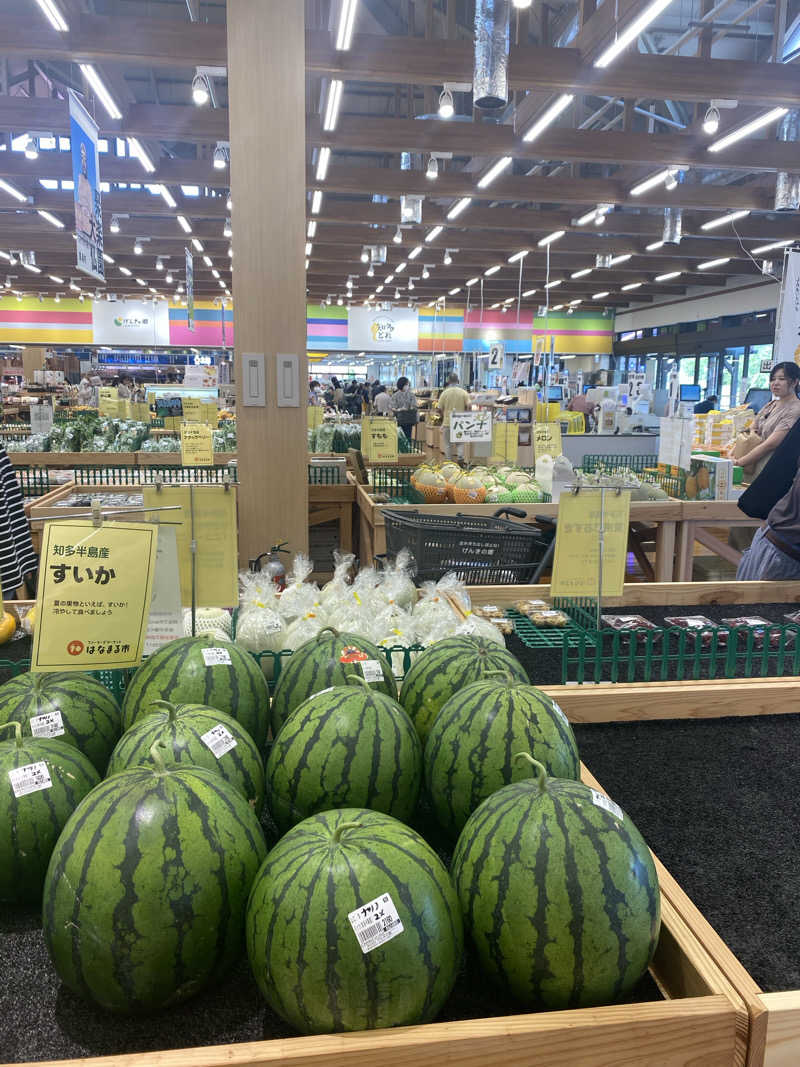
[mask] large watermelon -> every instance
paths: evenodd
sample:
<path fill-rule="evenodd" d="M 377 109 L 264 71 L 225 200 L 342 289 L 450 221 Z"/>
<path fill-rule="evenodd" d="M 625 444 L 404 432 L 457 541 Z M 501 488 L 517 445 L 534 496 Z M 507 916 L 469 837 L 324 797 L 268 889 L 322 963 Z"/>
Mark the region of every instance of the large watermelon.
<path fill-rule="evenodd" d="M 275 737 L 289 714 L 312 695 L 330 687 L 350 684 L 350 680 L 355 678 L 368 679 L 375 688 L 393 699 L 397 699 L 397 690 L 391 668 L 382 650 L 366 639 L 357 635 L 325 628 L 316 636 L 301 646 L 283 663 L 272 701 L 271 712 L 272 733 Z"/>
<path fill-rule="evenodd" d="M 230 714 L 249 732 L 259 748 L 263 749 L 266 740 L 269 718 L 269 694 L 267 684 L 256 660 L 238 646 L 209 634 L 181 638 L 164 645 L 139 667 L 125 695 L 122 712 L 124 729 L 128 729 L 139 716 L 147 713 L 152 702 L 163 699 L 173 703 L 202 704 Z"/>
<path fill-rule="evenodd" d="M 538 778 L 512 783 L 490 796 L 468 819 L 456 847 L 451 868 L 466 926 L 484 970 L 517 999 L 527 1004 L 549 1008 L 572 1008 L 609 1003 L 631 991 L 644 975 L 655 950 L 660 928 L 660 898 L 658 881 L 650 851 L 628 816 L 605 796 L 577 782 L 547 778 L 542 764 L 537 764 Z"/>
<path fill-rule="evenodd" d="M 490 671 L 506 672 L 513 680 L 528 683 L 528 675 L 515 657 L 498 643 L 467 635 L 450 637 L 436 643 L 419 655 L 411 667 L 403 682 L 400 700 L 424 743 L 434 720 L 443 706 L 454 694 L 468 685 L 481 679 Z"/>
<path fill-rule="evenodd" d="M 43 929 L 47 947 L 60 978 L 71 990 L 109 1010 L 125 1013 L 156 1011 L 186 1000 L 227 971 L 241 951 L 247 900 L 252 882 L 266 851 L 260 824 L 248 802 L 218 774 L 201 767 L 168 766 L 156 761 L 153 766 L 131 769 L 108 778 L 83 799 L 66 824 L 50 861 L 43 896 Z"/>
<path fill-rule="evenodd" d="M 22 725 L 24 734 L 41 737 L 57 737 L 80 750 L 89 758 L 100 774 L 104 773 L 110 754 L 122 731 L 122 721 L 119 707 L 111 693 L 98 681 L 87 674 L 66 672 L 46 673 L 26 672 L 11 679 L 0 687 L 0 724 L 14 720 Z"/>
<path fill-rule="evenodd" d="M 0 900 L 38 905 L 50 856 L 65 822 L 81 800 L 100 780 L 97 771 L 87 757 L 62 740 L 28 737 L 23 737 L 20 723 L 0 726 Z"/>
<path fill-rule="evenodd" d="M 360 807 L 380 811 L 407 822 L 417 803 L 422 774 L 422 748 L 412 723 L 401 707 L 391 698 L 362 683 L 336 687 L 313 696 L 289 715 L 276 737 L 267 762 L 267 784 L 270 812 L 281 831 L 317 812 L 340 807 Z"/>
<path fill-rule="evenodd" d="M 151 763 L 150 750 L 155 742 L 164 742 L 162 757 L 169 764 L 188 764 L 205 767 L 220 774 L 250 802 L 258 814 L 262 810 L 264 798 L 264 767 L 261 755 L 254 741 L 241 724 L 225 713 L 202 705 L 174 705 L 164 701 L 156 701 L 146 716 L 140 717 L 123 736 L 113 751 L 108 766 L 107 775 Z"/>
<path fill-rule="evenodd" d="M 457 898 L 442 862 L 418 834 L 388 815 L 361 809 L 339 809 L 315 815 L 292 828 L 273 849 L 256 877 L 248 907 L 247 944 L 251 967 L 264 997 L 276 1012 L 302 1033 L 325 1033 L 412 1024 L 434 1019 L 447 998 L 456 978 L 462 950 L 462 926 Z M 363 933 L 363 946 L 353 924 Z"/>
<path fill-rule="evenodd" d="M 578 750 L 572 730 L 562 711 L 546 694 L 534 687 L 505 679 L 487 678 L 461 689 L 444 705 L 430 729 L 424 751 L 425 781 L 437 820 L 444 831 L 454 838 L 459 834 L 470 814 L 490 795 L 509 783 L 535 775 L 530 762 L 514 758 L 521 751 L 530 752 L 542 763 L 550 777 L 578 780 L 580 775 Z"/>

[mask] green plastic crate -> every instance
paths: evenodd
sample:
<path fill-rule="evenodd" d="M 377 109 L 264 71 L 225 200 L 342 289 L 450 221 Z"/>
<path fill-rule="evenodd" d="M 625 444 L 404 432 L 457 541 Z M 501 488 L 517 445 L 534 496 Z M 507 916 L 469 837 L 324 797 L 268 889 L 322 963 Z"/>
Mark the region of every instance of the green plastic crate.
<path fill-rule="evenodd" d="M 598 470 L 609 473 L 625 469 L 634 471 L 636 473 L 643 473 L 646 468 L 657 466 L 658 458 L 656 454 L 640 455 L 608 455 L 588 454 L 583 457 L 581 468 L 587 473 L 593 473 Z"/>

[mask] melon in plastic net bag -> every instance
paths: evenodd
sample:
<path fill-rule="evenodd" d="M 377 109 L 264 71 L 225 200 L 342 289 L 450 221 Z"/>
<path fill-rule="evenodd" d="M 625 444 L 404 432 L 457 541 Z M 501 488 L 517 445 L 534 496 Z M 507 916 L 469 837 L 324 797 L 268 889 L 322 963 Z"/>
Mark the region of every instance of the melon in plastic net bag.
<path fill-rule="evenodd" d="M 394 562 L 387 565 L 381 575 L 381 580 L 377 591 L 380 599 L 387 603 L 397 604 L 403 608 L 410 610 L 417 600 L 417 590 L 412 577 L 414 570 L 414 562 L 409 550 L 404 548 L 398 554 Z"/>
<path fill-rule="evenodd" d="M 277 612 L 267 607 L 254 606 L 240 614 L 237 621 L 236 643 L 251 652 L 278 651 L 283 647 L 283 639 L 286 625 Z"/>
<path fill-rule="evenodd" d="M 310 611 L 289 624 L 283 633 L 282 649 L 294 651 L 318 635 L 323 628 L 330 624 L 322 614 L 315 611 Z"/>
<path fill-rule="evenodd" d="M 333 579 L 322 588 L 320 596 L 320 602 L 324 607 L 344 598 L 350 592 L 350 575 L 355 559 L 354 554 L 342 554 L 334 551 L 334 560 L 335 566 Z"/>
<path fill-rule="evenodd" d="M 313 564 L 310 559 L 301 554 L 295 556 L 291 574 L 287 582 L 287 586 L 280 597 L 279 610 L 281 617 L 288 621 L 309 614 L 319 602 L 320 592 L 316 584 L 307 581 L 313 569 Z"/>
<path fill-rule="evenodd" d="M 232 628 L 232 619 L 229 612 L 221 608 L 208 608 L 200 607 L 195 609 L 195 634 L 215 632 L 225 640 L 231 640 Z M 187 636 L 192 636 L 192 613 L 190 608 L 184 608 L 183 618 L 184 632 Z"/>
<path fill-rule="evenodd" d="M 245 611 L 253 607 L 267 608 L 278 612 L 279 592 L 278 586 L 271 580 L 267 574 L 246 571 L 239 574 L 239 606 L 240 612 Z"/>
<path fill-rule="evenodd" d="M 500 629 L 491 622 L 476 615 L 470 614 L 467 618 L 459 623 L 455 631 L 455 635 L 460 636 L 465 635 L 479 637 L 499 644 L 505 648 L 505 641 Z"/>

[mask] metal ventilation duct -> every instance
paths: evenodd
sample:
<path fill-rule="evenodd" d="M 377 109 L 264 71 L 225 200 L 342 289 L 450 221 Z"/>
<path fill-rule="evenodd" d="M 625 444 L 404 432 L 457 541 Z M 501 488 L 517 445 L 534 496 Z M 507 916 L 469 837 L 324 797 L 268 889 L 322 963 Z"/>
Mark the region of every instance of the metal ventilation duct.
<path fill-rule="evenodd" d="M 783 172 L 778 172 L 776 177 L 775 201 L 774 206 L 776 211 L 793 211 L 800 208 L 800 175 Z M 786 142 L 797 142 L 800 137 L 800 110 L 790 110 L 783 118 L 778 129 L 778 140 Z"/>
<path fill-rule="evenodd" d="M 595 257 L 595 268 L 610 268 L 611 264 L 612 255 L 610 254 L 597 253 Z"/>
<path fill-rule="evenodd" d="M 679 245 L 681 241 L 682 231 L 682 209 L 679 207 L 667 207 L 664 211 L 664 224 L 662 237 L 664 244 Z"/>
<path fill-rule="evenodd" d="M 475 13 L 475 44 L 473 90 L 473 102 L 475 107 L 490 111 L 500 110 L 507 105 L 509 96 L 508 87 L 509 34 L 510 20 L 510 0 L 476 0 Z"/>

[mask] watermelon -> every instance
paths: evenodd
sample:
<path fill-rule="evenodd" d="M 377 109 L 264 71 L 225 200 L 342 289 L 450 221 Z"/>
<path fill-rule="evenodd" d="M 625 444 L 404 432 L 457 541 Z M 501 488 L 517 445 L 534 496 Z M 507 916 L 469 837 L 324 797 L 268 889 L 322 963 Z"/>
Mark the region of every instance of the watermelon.
<path fill-rule="evenodd" d="M 531 752 L 552 777 L 576 780 L 581 776 L 578 751 L 571 727 L 560 708 L 545 694 L 533 686 L 510 681 L 506 675 L 503 679 L 487 678 L 456 693 L 444 706 L 431 727 L 424 750 L 425 782 L 437 821 L 443 830 L 454 838 L 459 834 L 471 813 L 490 795 L 511 782 L 530 777 L 534 773 L 528 761 L 514 759 L 520 751 Z"/>
<path fill-rule="evenodd" d="M 117 744 L 108 763 L 107 775 L 150 763 L 150 751 L 154 742 L 164 742 L 163 760 L 171 764 L 189 764 L 205 767 L 220 774 L 249 801 L 257 813 L 261 812 L 264 800 L 264 768 L 261 755 L 251 736 L 234 718 L 204 705 L 174 705 L 164 701 L 156 701 L 151 706 L 150 713 L 138 719 Z"/>
<path fill-rule="evenodd" d="M 438 642 L 420 654 L 411 666 L 402 686 L 400 701 L 411 719 L 424 743 L 434 720 L 443 706 L 454 694 L 468 685 L 481 679 L 490 671 L 506 672 L 516 681 L 527 683 L 528 677 L 524 669 L 511 653 L 498 643 L 473 636 L 465 635 L 450 637 Z"/>
<path fill-rule="evenodd" d="M 178 704 L 201 704 L 229 714 L 247 730 L 260 749 L 265 745 L 268 727 L 269 695 L 267 684 L 257 661 L 239 646 L 208 634 L 182 638 L 166 643 L 140 666 L 126 692 L 122 710 L 124 729 L 128 729 L 140 715 L 147 714 L 153 701 L 164 700 Z"/>
<path fill-rule="evenodd" d="M 658 880 L 650 851 L 628 816 L 609 799 L 579 782 L 547 778 L 543 765 L 535 763 L 538 778 L 515 782 L 493 794 L 470 816 L 459 838 L 451 867 L 466 927 L 484 971 L 512 996 L 530 1007 L 573 1008 L 610 1003 L 630 992 L 642 978 L 652 958 L 660 929 L 660 900 Z"/>
<path fill-rule="evenodd" d="M 331 687 L 350 684 L 351 679 L 362 679 L 383 676 L 381 681 L 371 682 L 375 688 L 393 699 L 397 699 L 397 690 L 391 668 L 383 652 L 373 643 L 358 635 L 325 628 L 316 636 L 299 647 L 283 665 L 275 690 L 271 708 L 271 721 L 273 737 L 277 734 L 289 714 L 314 694 Z"/>
<path fill-rule="evenodd" d="M 57 843 L 48 868 L 43 895 L 43 932 L 55 968 L 66 987 L 108 1010 L 130 1015 L 160 1010 L 185 1000 L 220 978 L 240 955 L 249 890 L 267 850 L 258 818 L 242 795 L 218 774 L 201 767 L 165 766 L 154 744 L 152 765 L 124 771 L 105 780 L 85 797 L 68 820 Z"/>
<path fill-rule="evenodd" d="M 38 905 L 50 856 L 65 823 L 82 798 L 99 783 L 99 775 L 89 759 L 63 740 L 23 736 L 20 723 L 0 725 L 0 901 Z M 11 777 L 11 772 L 37 764 L 46 766 L 46 776 L 40 779 L 45 788 L 23 793 L 25 785 L 17 774 Z"/>
<path fill-rule="evenodd" d="M 267 763 L 267 784 L 270 812 L 281 831 L 317 812 L 339 807 L 361 807 L 380 811 L 406 822 L 411 817 L 417 802 L 422 776 L 422 749 L 414 727 L 401 707 L 389 697 L 371 688 L 362 678 L 362 685 L 345 685 L 314 695 L 289 715 L 274 741 Z"/>
<path fill-rule="evenodd" d="M 110 754 L 122 731 L 121 713 L 116 700 L 101 683 L 87 674 L 70 672 L 40 673 L 27 672 L 11 679 L 0 687 L 0 724 L 15 721 L 21 724 L 25 734 L 41 737 L 56 737 L 78 749 L 88 757 L 100 774 L 104 773 Z"/>
<path fill-rule="evenodd" d="M 462 921 L 452 883 L 440 859 L 415 831 L 387 815 L 362 809 L 337 809 L 312 816 L 291 829 L 270 852 L 253 885 L 247 913 L 247 946 L 251 967 L 262 993 L 274 1011 L 301 1033 L 327 1033 L 414 1024 L 434 1019 L 454 985 L 462 952 Z M 356 923 L 365 938 L 364 950 L 352 924 Z"/>

